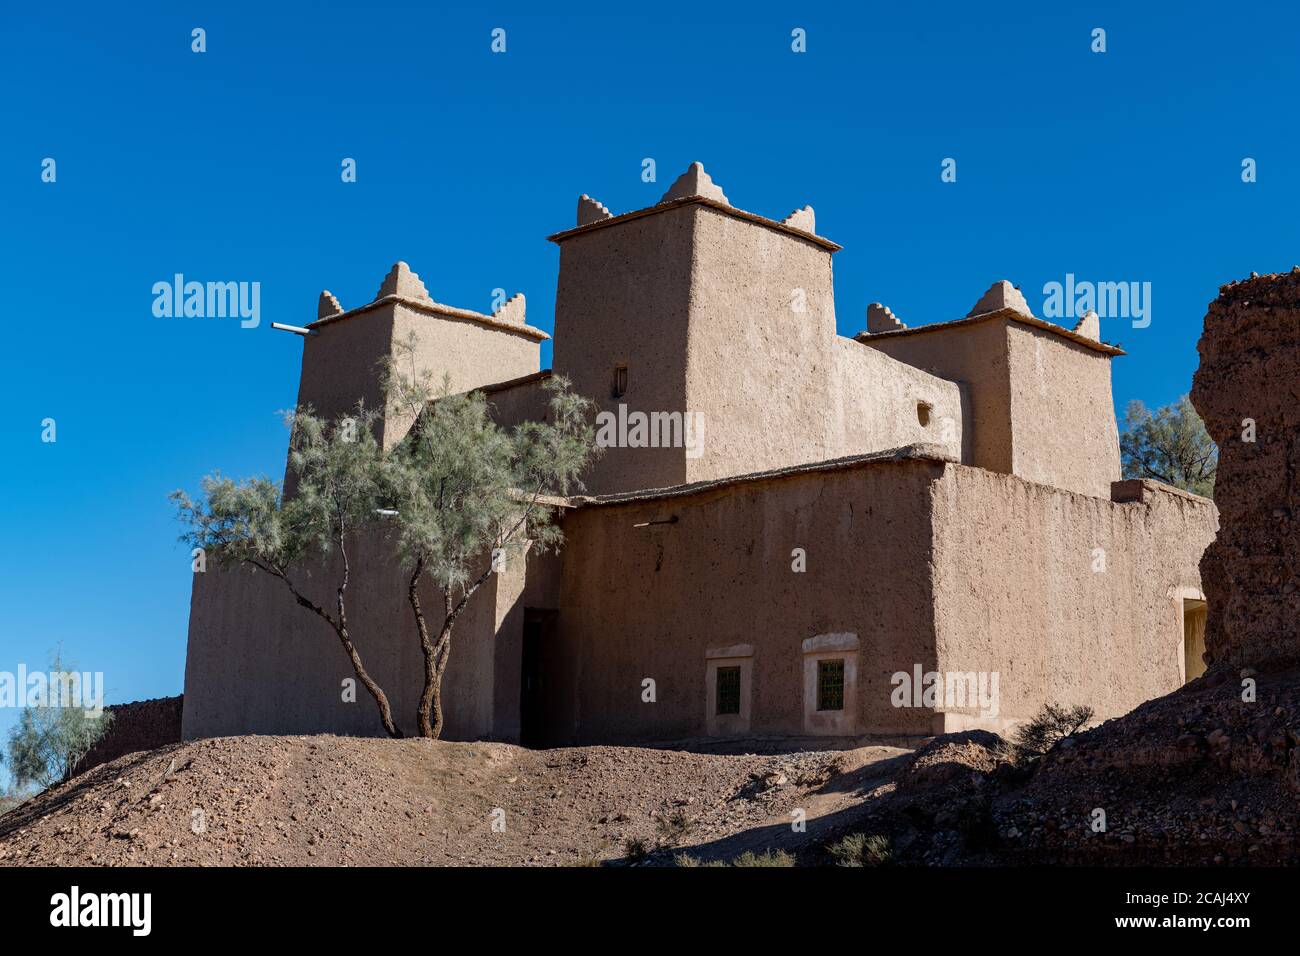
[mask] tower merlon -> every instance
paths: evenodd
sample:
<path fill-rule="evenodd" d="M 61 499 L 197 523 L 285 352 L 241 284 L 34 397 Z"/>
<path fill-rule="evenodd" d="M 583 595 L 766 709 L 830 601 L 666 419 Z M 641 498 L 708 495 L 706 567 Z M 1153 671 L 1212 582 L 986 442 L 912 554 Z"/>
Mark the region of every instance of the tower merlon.
<path fill-rule="evenodd" d="M 656 205 L 613 216 L 608 208 L 585 193 L 578 200 L 576 227 L 547 236 L 549 241 L 558 243 L 573 236 L 653 215 L 664 213 L 688 205 L 706 206 L 730 216 L 807 240 L 831 252 L 840 251 L 839 245 L 816 234 L 815 217 L 812 206 L 806 205 L 795 210 L 782 220 L 775 220 L 746 211 L 732 205 L 723 191 L 711 178 L 701 163 L 695 162 L 677 179 Z"/>
<path fill-rule="evenodd" d="M 692 197 L 701 197 L 715 200 L 728 205 L 730 204 L 722 189 L 713 181 L 700 162 L 693 162 L 684 173 L 677 178 L 662 198 L 660 202 L 670 202 L 677 199 Z"/>
<path fill-rule="evenodd" d="M 512 297 L 493 314 L 487 314 L 438 302 L 432 299 L 419 275 L 412 271 L 405 261 L 397 261 L 384 278 L 374 300 L 351 310 L 343 310 L 334 296 L 328 292 L 322 293 L 318 309 L 318 319 L 306 326 L 311 329 L 354 317 L 388 304 L 397 303 L 426 315 L 466 320 L 541 342 L 551 337 L 543 330 L 527 325 L 525 319 L 525 297 L 521 292 Z"/>
<path fill-rule="evenodd" d="M 611 211 L 598 201 L 587 195 L 583 194 L 578 201 L 576 222 L 578 226 L 582 226 L 608 219 L 613 218 Z"/>
<path fill-rule="evenodd" d="M 1100 326 L 1098 314 L 1092 310 L 1087 310 L 1074 327 L 1072 331 L 1078 335 L 1100 342 Z"/>
<path fill-rule="evenodd" d="M 866 334 L 876 334 L 901 330 L 908 327 L 895 316 L 888 307 L 878 302 L 868 304 Z"/>
<path fill-rule="evenodd" d="M 1021 291 L 1006 279 L 994 282 L 966 316 L 970 317 L 1003 310 L 1009 310 L 1027 316 L 1033 315 Z"/>
<path fill-rule="evenodd" d="M 318 320 L 332 317 L 343 313 L 344 311 L 338 299 L 332 293 L 327 290 L 323 290 L 320 294 L 318 305 Z"/>
<path fill-rule="evenodd" d="M 502 322 L 508 322 L 514 324 L 525 325 L 526 301 L 524 293 L 516 293 L 492 314 L 492 318 Z"/>
<path fill-rule="evenodd" d="M 809 204 L 793 211 L 783 220 L 783 224 L 810 234 L 816 235 L 814 210 Z"/>

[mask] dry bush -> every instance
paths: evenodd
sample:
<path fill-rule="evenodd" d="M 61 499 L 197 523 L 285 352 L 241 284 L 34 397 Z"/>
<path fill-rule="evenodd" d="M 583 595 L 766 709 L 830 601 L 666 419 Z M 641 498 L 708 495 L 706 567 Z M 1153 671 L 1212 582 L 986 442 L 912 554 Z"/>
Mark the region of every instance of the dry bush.
<path fill-rule="evenodd" d="M 1037 714 L 1016 731 L 1014 741 L 1016 748 L 1026 756 L 1042 756 L 1062 739 L 1072 736 L 1093 719 L 1095 710 L 1085 704 L 1067 708 L 1050 702 Z"/>

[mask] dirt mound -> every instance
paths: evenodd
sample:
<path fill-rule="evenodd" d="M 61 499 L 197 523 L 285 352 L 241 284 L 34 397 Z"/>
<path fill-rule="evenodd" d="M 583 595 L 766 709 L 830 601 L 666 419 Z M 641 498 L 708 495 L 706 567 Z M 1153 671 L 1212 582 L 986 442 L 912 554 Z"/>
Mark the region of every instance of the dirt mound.
<path fill-rule="evenodd" d="M 1300 863 L 1300 856 L 1300 672 L 1293 670 L 1260 675 L 1248 670 L 1235 675 L 1220 669 L 1171 694 L 1080 736 L 1070 745 L 1057 747 L 1039 762 L 1023 786 L 1003 793 L 994 807 L 1006 851 L 1013 857 L 1084 863 L 1141 864 Z M 1254 681 L 1256 700 L 1243 700 L 1247 681 Z"/>
<path fill-rule="evenodd" d="M 1041 758 L 1011 762 L 994 734 L 950 735 L 929 743 L 898 776 L 898 785 L 873 795 L 854 825 L 860 831 L 889 837 L 895 863 L 953 865 L 1058 864 L 1133 865 L 1298 864 L 1300 854 L 1300 670 L 1231 673 L 1219 667 L 1171 695 L 1148 702 L 1127 715 L 1063 741 Z"/>
<path fill-rule="evenodd" d="M 900 792 L 915 793 L 938 787 L 969 782 L 973 775 L 986 775 L 1011 762 L 1006 755 L 1006 745 L 1002 738 L 990 732 L 975 730 L 940 736 L 921 748 L 899 776 L 897 786 Z"/>
<path fill-rule="evenodd" d="M 848 752 L 735 756 L 625 747 L 595 747 L 534 751 L 499 743 L 459 743 L 315 736 L 218 738 L 169 746 L 105 763 L 0 818 L 0 865 L 464 865 L 575 864 L 626 858 L 628 841 L 646 846 L 662 862 L 681 849 L 704 861 L 777 845 L 795 849 L 816 839 L 816 825 L 801 834 L 790 827 L 791 808 L 804 808 L 810 820 L 854 805 L 855 790 L 835 783 L 863 778 L 870 767 L 907 753 L 896 748 L 870 747 Z"/>

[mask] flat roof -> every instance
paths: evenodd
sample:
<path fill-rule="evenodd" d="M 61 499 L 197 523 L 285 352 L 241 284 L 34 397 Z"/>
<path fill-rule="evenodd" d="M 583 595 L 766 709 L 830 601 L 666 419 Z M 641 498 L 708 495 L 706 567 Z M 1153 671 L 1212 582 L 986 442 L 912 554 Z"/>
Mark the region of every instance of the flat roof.
<path fill-rule="evenodd" d="M 1080 345 L 1113 357 L 1127 354 L 1120 348 L 1085 336 L 1063 326 L 1007 308 L 958 319 L 878 333 L 860 332 L 854 336 L 854 340 L 867 344 L 876 341 L 956 328 L 997 318 L 1005 318 L 1029 326 L 1047 331 Z"/>
<path fill-rule="evenodd" d="M 639 218 L 694 204 L 707 206 L 735 218 L 751 222 L 804 239 L 832 252 L 839 251 L 842 247 L 832 241 L 781 222 L 757 215 L 734 207 L 720 201 L 701 196 L 688 196 L 582 225 L 550 235 L 547 240 L 558 244 L 568 238 Z"/>
<path fill-rule="evenodd" d="M 958 459 L 941 445 L 930 443 L 916 443 L 905 446 L 880 451 L 714 479 L 667 487 L 594 496 L 570 496 L 569 501 L 572 507 L 602 506 L 651 501 L 688 496 L 719 488 L 777 478 L 850 469 L 870 464 L 912 461 L 925 461 L 939 463 L 958 463 Z"/>
<path fill-rule="evenodd" d="M 550 378 L 553 373 L 549 367 L 530 374 L 468 390 L 486 393 L 493 393 L 517 387 Z"/>

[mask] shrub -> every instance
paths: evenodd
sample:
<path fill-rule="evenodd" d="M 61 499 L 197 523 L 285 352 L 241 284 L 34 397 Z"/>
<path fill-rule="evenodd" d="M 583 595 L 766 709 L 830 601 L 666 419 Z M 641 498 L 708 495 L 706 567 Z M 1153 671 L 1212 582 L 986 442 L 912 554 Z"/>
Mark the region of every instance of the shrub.
<path fill-rule="evenodd" d="M 676 843 L 687 835 L 694 826 L 682 811 L 676 811 L 669 816 L 658 818 L 656 822 L 662 844 L 669 845 Z"/>
<path fill-rule="evenodd" d="M 888 838 L 881 835 L 871 835 L 856 833 L 847 836 L 829 847 L 829 851 L 836 861 L 836 865 L 851 867 L 878 866 L 889 862 L 892 855 Z"/>
<path fill-rule="evenodd" d="M 1094 713 L 1093 709 L 1085 705 L 1065 707 L 1049 703 L 1036 715 L 1017 730 L 1014 739 L 1015 745 L 1028 755 L 1043 755 L 1061 740 L 1076 733 L 1092 720 Z"/>
<path fill-rule="evenodd" d="M 70 780 L 78 762 L 104 733 L 112 720 L 113 714 L 106 710 L 93 716 L 78 703 L 68 703 L 75 683 L 76 664 L 65 664 L 57 653 L 50 664 L 50 672 L 58 676 L 40 702 L 21 711 L 17 723 L 10 731 L 7 748 L 9 764 L 14 783 L 20 790 L 32 786 L 42 789 Z"/>
<path fill-rule="evenodd" d="M 769 850 L 761 854 L 756 854 L 752 851 L 747 851 L 734 859 L 731 865 L 735 867 L 794 867 L 794 859 L 791 854 L 778 850 Z"/>

